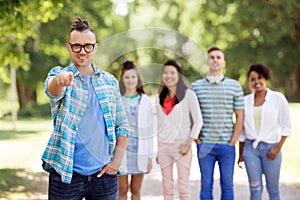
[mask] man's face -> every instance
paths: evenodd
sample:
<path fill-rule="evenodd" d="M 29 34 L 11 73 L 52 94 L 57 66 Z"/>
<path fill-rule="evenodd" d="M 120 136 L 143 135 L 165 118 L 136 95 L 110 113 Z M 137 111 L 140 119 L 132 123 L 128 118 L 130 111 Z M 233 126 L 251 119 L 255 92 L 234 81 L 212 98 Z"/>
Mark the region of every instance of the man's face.
<path fill-rule="evenodd" d="M 75 30 L 70 33 L 69 42 L 67 45 L 68 50 L 71 56 L 71 58 L 73 62 L 77 68 L 82 67 L 88 67 L 90 66 L 98 45 L 96 42 L 95 34 L 92 32 L 88 30 L 81 32 Z M 72 49 L 71 45 L 72 47 L 73 45 L 73 51 Z M 83 45 L 84 46 L 86 47 L 84 49 Z M 78 52 L 76 51 L 81 50 Z"/>
<path fill-rule="evenodd" d="M 210 51 L 212 52 L 208 53 L 208 63 L 210 70 L 210 72 L 215 72 L 215 73 L 223 71 L 222 70 L 224 66 L 225 68 L 226 62 L 227 61 L 225 61 L 223 52 L 218 50 L 214 50 L 216 51 Z"/>

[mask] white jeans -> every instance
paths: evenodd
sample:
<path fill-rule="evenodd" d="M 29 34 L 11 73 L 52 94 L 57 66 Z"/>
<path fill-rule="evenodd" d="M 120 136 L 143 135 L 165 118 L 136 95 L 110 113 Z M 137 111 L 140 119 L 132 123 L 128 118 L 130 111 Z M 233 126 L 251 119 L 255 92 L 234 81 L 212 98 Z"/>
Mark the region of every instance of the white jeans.
<path fill-rule="evenodd" d="M 164 200 L 174 200 L 174 189 L 173 166 L 175 162 L 177 166 L 178 176 L 178 188 L 180 200 L 190 200 L 190 186 L 189 182 L 190 170 L 192 158 L 192 151 L 190 147 L 188 154 L 183 156 L 179 153 L 180 145 L 183 143 L 175 142 L 171 144 L 166 143 L 158 142 L 158 149 L 159 149 L 157 158 L 161 169 L 162 174 L 163 190 Z"/>

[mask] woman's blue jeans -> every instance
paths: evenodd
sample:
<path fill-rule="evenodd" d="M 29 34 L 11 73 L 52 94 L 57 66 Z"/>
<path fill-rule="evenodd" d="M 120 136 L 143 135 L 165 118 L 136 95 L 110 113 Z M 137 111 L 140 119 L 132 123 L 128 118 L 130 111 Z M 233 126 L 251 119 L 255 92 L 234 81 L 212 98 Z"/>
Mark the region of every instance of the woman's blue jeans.
<path fill-rule="evenodd" d="M 213 193 L 214 171 L 215 163 L 218 162 L 220 173 L 220 181 L 222 194 L 221 195 L 222 200 L 234 200 L 233 179 L 234 168 L 235 156 L 235 147 L 227 144 L 201 143 L 197 145 L 198 153 L 198 160 L 200 168 L 201 176 L 201 183 L 200 200 L 213 200 Z"/>
<path fill-rule="evenodd" d="M 74 172 L 72 179 L 71 184 L 63 183 L 61 180 L 61 176 L 53 169 L 50 170 L 48 194 L 50 200 L 81 200 L 84 198 L 87 200 L 118 200 L 118 190 L 117 175 L 113 175 L 103 174 L 103 177 L 97 178 L 98 173 L 88 176 L 84 176 Z"/>
<path fill-rule="evenodd" d="M 266 156 L 269 151 L 271 147 L 277 145 L 277 143 L 273 144 L 263 143 L 265 142 L 260 142 L 256 148 L 254 149 L 252 145 L 253 141 L 249 140 L 246 140 L 244 145 L 243 156 L 248 176 L 250 189 L 250 200 L 261 200 L 262 196 L 263 186 L 262 176 L 265 175 L 266 186 L 269 196 L 269 200 L 279 200 L 280 198 L 279 180 L 280 174 L 280 170 L 282 157 L 281 152 L 278 155 L 274 160 L 269 160 Z"/>

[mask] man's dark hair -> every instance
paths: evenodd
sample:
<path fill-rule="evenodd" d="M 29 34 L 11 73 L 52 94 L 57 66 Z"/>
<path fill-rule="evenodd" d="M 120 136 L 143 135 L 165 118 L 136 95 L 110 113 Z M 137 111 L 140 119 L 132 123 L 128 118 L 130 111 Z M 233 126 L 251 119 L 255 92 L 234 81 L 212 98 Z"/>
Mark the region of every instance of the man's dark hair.
<path fill-rule="evenodd" d="M 213 51 L 219 51 L 223 52 L 224 55 L 224 53 L 220 48 L 216 46 L 213 46 L 211 47 L 207 50 L 207 53 L 209 53 Z"/>
<path fill-rule="evenodd" d="M 70 33 L 75 30 L 81 32 L 88 30 L 94 33 L 93 29 L 90 26 L 88 21 L 86 20 L 81 20 L 79 17 L 75 19 L 72 24 L 71 28 L 69 32 Z"/>

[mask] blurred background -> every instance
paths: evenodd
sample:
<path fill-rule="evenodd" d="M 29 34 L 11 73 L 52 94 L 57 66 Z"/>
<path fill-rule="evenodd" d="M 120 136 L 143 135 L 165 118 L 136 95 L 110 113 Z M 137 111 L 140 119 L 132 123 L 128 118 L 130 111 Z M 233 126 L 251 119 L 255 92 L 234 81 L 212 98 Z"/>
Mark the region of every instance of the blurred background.
<path fill-rule="evenodd" d="M 290 102 L 300 102 L 300 0 L 219 0 L 215 1 L 199 0 L 104 0 L 67 0 L 63 1 L 55 0 L 0 0 L 0 96 L 1 104 L 8 101 L 8 106 L 1 106 L 0 117 L 9 113 L 11 108 L 11 85 L 15 81 L 17 94 L 16 96 L 19 115 L 31 115 L 42 114 L 47 108 L 39 108 L 48 102 L 42 90 L 44 80 L 50 68 L 58 65 L 65 66 L 69 64 L 70 58 L 65 47 L 70 26 L 75 17 L 89 20 L 96 33 L 100 51 L 105 52 L 108 47 L 112 51 L 136 45 L 128 39 L 109 46 L 100 46 L 103 42 L 122 32 L 144 28 L 154 27 L 177 33 L 187 38 L 205 50 L 211 46 L 216 45 L 225 50 L 227 66 L 224 72 L 227 76 L 239 80 L 244 87 L 245 93 L 249 93 L 246 81 L 246 73 L 251 63 L 263 63 L 271 68 L 273 77 L 270 87 L 284 93 Z M 150 63 L 164 63 L 167 58 L 176 58 L 183 66 L 183 74 L 189 82 L 202 78 L 194 71 L 202 67 L 186 61 L 186 57 L 179 52 L 184 48 L 185 42 L 176 43 L 178 38 L 173 37 L 169 44 L 174 50 L 171 54 L 166 49 L 149 49 L 145 48 L 137 49 L 131 48 L 132 52 L 124 52 L 113 60 L 99 65 L 111 72 L 118 78 L 120 71 L 120 63 L 127 59 L 134 60 L 138 65 L 146 67 Z M 146 36 L 140 40 L 153 42 L 153 35 Z M 155 78 L 158 74 L 147 74 L 148 78 Z M 101 59 L 105 60 L 105 53 L 101 53 Z M 151 93 L 154 86 L 149 85 L 149 92 Z M 203 60 L 201 54 L 198 60 Z M 39 110 L 33 110 L 38 106 Z"/>
<path fill-rule="evenodd" d="M 36 177 L 27 171 L 27 167 L 34 166 L 40 169 L 40 165 L 25 164 L 33 160 L 37 163 L 34 156 L 39 158 L 49 136 L 51 127 L 49 101 L 43 91 L 43 84 L 48 72 L 52 67 L 60 65 L 65 66 L 69 64 L 70 58 L 66 46 L 71 23 L 77 17 L 88 20 L 95 32 L 99 46 L 94 62 L 101 68 L 113 73 L 118 79 L 120 75 L 120 64 L 126 60 L 132 60 L 137 63 L 145 81 L 146 91 L 149 95 L 154 95 L 159 87 L 161 65 L 169 58 L 175 59 L 181 63 L 183 68 L 183 74 L 188 84 L 197 79 L 201 78 L 206 72 L 206 49 L 211 46 L 218 46 L 224 50 L 227 65 L 224 71 L 225 75 L 238 81 L 242 84 L 245 94 L 250 93 L 247 83 L 247 71 L 250 64 L 259 63 L 267 65 L 272 71 L 272 80 L 268 83 L 270 88 L 282 92 L 287 98 L 293 110 L 293 116 L 300 115 L 300 58 L 300 0 L 294 0 L 176 0 L 55 0 L 0 0 L 0 136 L 0 194 L 11 189 L 24 191 L 24 184 L 28 185 L 29 181 L 13 187 L 8 180 L 18 180 L 17 177 Z M 298 137 L 289 147 L 293 155 L 292 162 L 284 165 L 291 171 L 300 164 L 296 154 L 296 141 L 300 142 Z M 39 178 L 28 192 L 31 193 L 33 188 L 41 186 Z M 40 150 L 29 150 L 34 147 Z M 21 157 L 22 152 L 27 155 Z M 31 151 L 25 153 L 24 149 Z"/>

